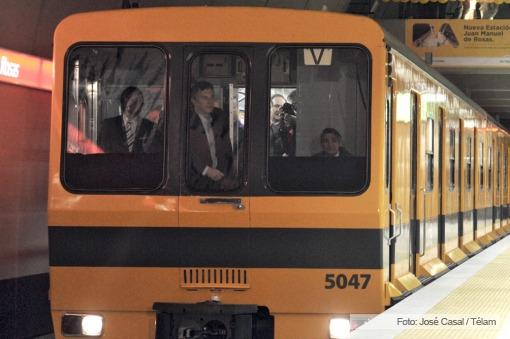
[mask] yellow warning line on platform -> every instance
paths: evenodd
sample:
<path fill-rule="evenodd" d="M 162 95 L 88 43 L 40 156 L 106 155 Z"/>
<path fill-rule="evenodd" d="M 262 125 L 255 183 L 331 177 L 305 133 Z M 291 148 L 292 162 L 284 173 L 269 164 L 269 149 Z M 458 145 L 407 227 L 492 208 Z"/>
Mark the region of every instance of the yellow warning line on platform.
<path fill-rule="evenodd" d="M 460 338 L 464 339 L 477 338 L 487 339 L 492 338 L 497 339 L 510 338 L 508 331 L 510 311 L 510 250 L 506 250 L 489 263 L 472 277 L 457 288 L 419 319 L 417 326 L 403 331 L 397 338 L 401 339 L 440 338 L 453 339 Z"/>

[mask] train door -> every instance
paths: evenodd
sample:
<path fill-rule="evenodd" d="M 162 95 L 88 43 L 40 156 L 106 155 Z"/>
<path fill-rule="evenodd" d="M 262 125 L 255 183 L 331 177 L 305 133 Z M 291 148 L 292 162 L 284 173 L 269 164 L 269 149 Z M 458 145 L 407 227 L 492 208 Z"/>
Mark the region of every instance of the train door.
<path fill-rule="evenodd" d="M 441 250 L 441 258 L 447 265 L 459 263 L 466 258 L 465 254 L 459 247 L 459 213 L 460 209 L 459 160 L 459 136 L 460 124 L 458 118 L 445 119 L 445 110 L 440 109 L 443 119 L 443 128 L 441 133 L 443 137 L 441 163 L 441 190 L 442 192 L 440 200 L 441 208 L 440 216 L 441 226 L 440 232 L 442 241 Z"/>
<path fill-rule="evenodd" d="M 443 192 L 444 174 L 443 168 L 447 162 L 444 159 L 446 153 L 444 149 L 446 142 L 445 143 L 446 138 L 445 131 L 447 127 L 446 112 L 443 107 L 438 107 L 438 141 L 439 145 L 438 150 L 438 166 L 439 172 L 437 178 L 437 184 L 438 188 L 437 193 L 438 215 L 438 228 L 439 232 L 438 237 L 440 258 L 444 258 L 444 240 L 445 218 L 445 213 L 448 208 L 442 198 L 447 199 L 447 193 Z"/>
<path fill-rule="evenodd" d="M 486 196 L 487 192 L 487 178 L 486 174 L 487 148 L 486 134 L 484 130 L 485 125 L 475 128 L 475 208 L 475 240 L 482 246 L 487 246 L 489 242 L 485 236 L 487 233 L 486 226 L 487 212 L 486 214 L 487 201 Z"/>
<path fill-rule="evenodd" d="M 501 235 L 501 227 L 502 219 L 501 215 L 502 197 L 501 182 L 502 184 L 502 160 L 501 162 L 502 154 L 502 133 L 498 130 L 494 135 L 495 144 L 494 146 L 495 150 L 494 157 L 494 191 L 493 224 L 493 235 L 498 239 Z"/>
<path fill-rule="evenodd" d="M 495 219 L 494 220 L 495 192 L 495 168 L 496 140 L 495 141 L 496 135 L 494 132 L 494 127 L 492 124 L 488 124 L 487 141 L 488 145 L 487 154 L 487 177 L 486 210 L 486 239 L 492 242 L 494 240 L 494 236 L 493 232 Z"/>
<path fill-rule="evenodd" d="M 439 274 L 447 269 L 446 265 L 439 259 L 439 224 L 438 181 L 439 170 L 438 166 L 439 150 L 441 145 L 438 141 L 442 123 L 441 116 L 432 102 L 428 102 L 422 97 L 421 118 L 418 123 L 418 127 L 419 132 L 417 136 L 418 149 L 416 162 L 417 166 L 416 178 L 419 189 L 416 199 L 416 215 L 419 222 L 416 241 L 417 247 L 415 252 L 416 256 L 415 260 L 416 264 L 416 276 L 422 281 L 426 281 Z"/>
<path fill-rule="evenodd" d="M 411 104 L 411 132 L 410 137 L 411 153 L 409 158 L 410 162 L 410 182 L 411 186 L 410 195 L 410 211 L 411 225 L 410 246 L 409 257 L 410 263 L 409 267 L 411 271 L 416 274 L 416 261 L 415 257 L 417 240 L 417 232 L 419 225 L 417 212 L 418 206 L 418 145 L 419 121 L 420 103 L 418 95 L 416 93 L 412 93 Z"/>
<path fill-rule="evenodd" d="M 386 96 L 385 117 L 385 191 L 387 195 L 387 201 L 389 205 L 388 222 L 388 231 L 386 239 L 386 244 L 383 248 L 383 267 L 388 269 L 385 275 L 386 282 L 389 282 L 388 286 L 390 290 L 387 296 L 392 297 L 400 296 L 402 292 L 392 289 L 395 285 L 392 283 L 393 275 L 393 265 L 392 258 L 394 258 L 394 247 L 391 240 L 402 234 L 396 232 L 394 225 L 399 222 L 394 209 L 392 209 L 391 175 L 392 171 L 392 118 L 393 114 L 395 93 L 392 80 L 388 74 L 388 84 Z M 390 64 L 392 58 L 390 53 L 388 53 L 388 61 Z M 399 223 L 397 227 L 402 227 Z M 397 230 L 401 232 L 401 228 Z"/>
<path fill-rule="evenodd" d="M 403 292 L 409 292 L 422 285 L 414 274 L 413 251 L 416 202 L 416 141 L 418 110 L 418 96 L 415 92 L 407 93 L 397 92 L 394 108 L 392 112 L 392 151 L 391 204 L 393 231 L 393 236 L 397 231 L 401 234 L 393 240 L 391 248 L 391 283 Z M 399 231 L 395 225 L 399 225 Z"/>
<path fill-rule="evenodd" d="M 505 234 L 503 227 L 505 224 L 505 218 L 504 214 L 506 203 L 506 198 L 504 186 L 505 184 L 505 151 L 506 153 L 505 144 L 505 134 L 501 129 L 498 134 L 498 151 L 499 153 L 497 161 L 498 171 L 498 183 L 499 209 L 498 207 L 499 223 L 497 232 L 500 236 L 504 236 Z"/>
<path fill-rule="evenodd" d="M 234 259 L 224 248 L 236 248 L 241 243 L 242 233 L 240 229 L 249 227 L 249 200 L 247 194 L 245 166 L 246 155 L 245 128 L 245 118 L 248 114 L 246 102 L 249 79 L 249 61 L 250 50 L 245 48 L 197 47 L 184 47 L 183 82 L 186 86 L 182 89 L 187 136 L 184 141 L 184 179 L 181 185 L 181 198 L 179 208 L 179 226 L 184 227 L 194 227 L 204 237 L 194 237 L 203 240 L 193 246 L 215 251 L 215 245 L 225 257 L 219 255 L 216 259 L 226 265 Z M 211 265 L 211 262 L 199 261 L 194 266 Z M 215 227 L 214 232 L 208 227 Z"/>
<path fill-rule="evenodd" d="M 474 168 L 475 164 L 474 155 L 474 132 L 471 126 L 472 120 L 461 120 L 461 131 L 460 144 L 461 142 L 460 159 L 461 170 L 460 175 L 461 192 L 460 201 L 460 223 L 461 227 L 459 247 L 468 254 L 476 253 L 480 250 L 480 246 L 474 241 L 475 237 L 474 232 L 474 208 L 475 204 L 474 187 Z"/>

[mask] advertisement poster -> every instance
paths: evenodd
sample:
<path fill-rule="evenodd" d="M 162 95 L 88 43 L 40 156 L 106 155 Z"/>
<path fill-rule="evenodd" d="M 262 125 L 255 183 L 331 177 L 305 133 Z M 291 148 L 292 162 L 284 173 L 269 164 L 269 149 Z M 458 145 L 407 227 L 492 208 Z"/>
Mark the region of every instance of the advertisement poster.
<path fill-rule="evenodd" d="M 510 20 L 464 20 L 414 19 L 406 20 L 405 37 L 407 46 L 424 59 L 432 57 L 432 67 L 510 67 Z"/>

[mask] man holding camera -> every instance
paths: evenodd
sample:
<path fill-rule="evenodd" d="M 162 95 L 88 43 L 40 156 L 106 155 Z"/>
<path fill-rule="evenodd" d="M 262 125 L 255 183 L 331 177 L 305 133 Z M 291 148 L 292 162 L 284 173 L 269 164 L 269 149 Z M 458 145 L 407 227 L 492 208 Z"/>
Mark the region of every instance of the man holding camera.
<path fill-rule="evenodd" d="M 284 97 L 279 94 L 274 94 L 271 99 L 271 111 L 270 134 L 270 156 L 280 156 L 284 157 L 291 156 L 295 156 L 296 146 L 296 114 L 291 104 L 287 103 Z"/>

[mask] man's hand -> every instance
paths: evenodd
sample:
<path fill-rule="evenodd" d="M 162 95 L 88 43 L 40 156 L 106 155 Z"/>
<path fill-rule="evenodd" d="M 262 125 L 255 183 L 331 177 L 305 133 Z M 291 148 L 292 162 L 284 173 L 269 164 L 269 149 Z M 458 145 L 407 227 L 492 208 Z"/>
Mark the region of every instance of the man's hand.
<path fill-rule="evenodd" d="M 211 167 L 207 167 L 205 175 L 214 181 L 219 181 L 223 179 L 224 175 L 222 172 L 216 169 Z"/>

